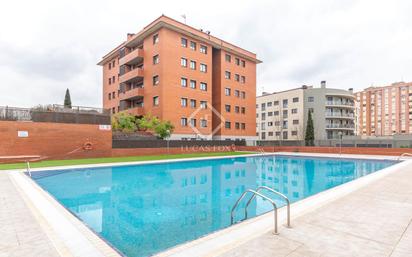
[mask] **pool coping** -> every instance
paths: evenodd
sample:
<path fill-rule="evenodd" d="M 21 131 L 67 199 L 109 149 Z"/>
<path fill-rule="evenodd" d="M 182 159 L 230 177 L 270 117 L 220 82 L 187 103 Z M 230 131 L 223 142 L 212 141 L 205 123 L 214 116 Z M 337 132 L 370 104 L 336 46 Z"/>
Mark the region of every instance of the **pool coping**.
<path fill-rule="evenodd" d="M 61 256 L 118 256 L 123 256 L 113 248 L 110 244 L 100 237 L 31 179 L 24 174 L 25 170 L 8 170 L 9 175 L 33 213 Z M 212 233 L 195 240 L 175 246 L 157 254 L 154 256 L 198 256 L 201 251 L 203 256 L 213 256 L 227 251 L 251 239 L 271 230 L 273 226 L 273 214 L 267 213 L 232 226 Z M 269 153 L 187 158 L 183 158 L 168 160 L 142 161 L 80 165 L 48 167 L 31 169 L 31 172 L 57 170 L 138 165 L 202 160 L 252 157 L 268 155 L 280 155 L 310 157 L 357 159 L 396 160 L 398 156 L 386 156 L 343 154 L 323 154 L 307 153 L 271 152 Z M 391 168 L 399 168 L 402 163 L 408 163 L 412 160 L 408 160 L 328 190 L 299 201 L 291 205 L 292 213 L 292 218 L 302 215 L 311 210 L 343 196 L 357 189 L 393 172 Z M 286 215 L 285 208 L 279 208 L 279 224 L 285 221 Z"/>

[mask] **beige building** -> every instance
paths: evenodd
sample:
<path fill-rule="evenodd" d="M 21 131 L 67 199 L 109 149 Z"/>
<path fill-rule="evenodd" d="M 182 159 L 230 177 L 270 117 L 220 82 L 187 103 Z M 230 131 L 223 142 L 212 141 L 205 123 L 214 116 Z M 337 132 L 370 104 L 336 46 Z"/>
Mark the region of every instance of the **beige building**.
<path fill-rule="evenodd" d="M 347 90 L 326 88 L 326 82 L 322 80 L 320 88 L 315 88 L 311 86 L 304 86 L 294 89 L 270 94 L 266 93 L 257 97 L 257 112 L 256 116 L 257 128 L 257 135 L 260 140 L 304 140 L 307 121 L 308 116 L 308 112 L 312 112 L 312 116 L 315 130 L 315 140 L 333 139 L 337 139 L 341 136 L 350 136 L 354 135 L 355 127 L 355 104 L 352 89 Z"/>
<path fill-rule="evenodd" d="M 359 106 L 358 107 L 357 117 L 358 123 L 357 129 L 358 135 L 367 136 L 388 136 L 402 134 L 412 134 L 412 82 L 407 83 L 403 82 L 399 82 L 383 87 L 369 87 L 362 91 L 355 94 Z"/>

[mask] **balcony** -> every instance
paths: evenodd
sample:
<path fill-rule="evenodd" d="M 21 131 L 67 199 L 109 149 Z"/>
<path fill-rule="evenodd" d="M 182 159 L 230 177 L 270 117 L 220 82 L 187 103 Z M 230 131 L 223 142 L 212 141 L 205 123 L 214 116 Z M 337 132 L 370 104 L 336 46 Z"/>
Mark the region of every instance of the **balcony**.
<path fill-rule="evenodd" d="M 331 129 L 348 130 L 354 130 L 354 124 L 326 124 L 326 129 Z"/>
<path fill-rule="evenodd" d="M 143 69 L 141 68 L 137 68 L 135 69 L 134 69 L 121 75 L 119 78 L 119 83 L 123 83 L 136 81 L 143 78 L 144 74 Z"/>
<path fill-rule="evenodd" d="M 139 107 L 129 108 L 131 109 L 126 109 L 127 112 L 133 115 L 138 116 L 143 116 L 144 114 L 144 110 L 143 106 L 137 106 Z"/>
<path fill-rule="evenodd" d="M 352 108 L 354 108 L 354 103 L 352 102 L 336 101 L 327 101 L 326 104 L 326 106 L 343 107 Z"/>
<path fill-rule="evenodd" d="M 325 114 L 326 118 L 335 118 L 350 119 L 354 119 L 354 114 L 352 113 L 348 113 L 332 112 L 326 112 Z"/>
<path fill-rule="evenodd" d="M 123 57 L 119 59 L 119 65 L 131 65 L 136 64 L 142 61 L 144 56 L 143 49 L 138 48 L 127 54 Z"/>
<path fill-rule="evenodd" d="M 138 87 L 140 88 L 136 88 L 129 90 L 128 90 L 124 92 L 120 92 L 119 96 L 120 100 L 130 100 L 135 98 L 144 96 L 144 88 L 142 87 Z"/>

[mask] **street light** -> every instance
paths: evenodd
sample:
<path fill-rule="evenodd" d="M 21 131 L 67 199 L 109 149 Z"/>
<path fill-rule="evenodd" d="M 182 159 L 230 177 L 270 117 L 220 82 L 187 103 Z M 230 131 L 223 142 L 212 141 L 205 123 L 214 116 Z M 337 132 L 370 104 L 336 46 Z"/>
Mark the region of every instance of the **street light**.
<path fill-rule="evenodd" d="M 167 152 L 169 155 L 169 142 L 170 134 L 170 130 L 166 130 L 167 134 L 166 138 L 167 144 Z"/>
<path fill-rule="evenodd" d="M 342 153 L 342 142 L 343 138 L 342 140 L 343 136 L 343 132 L 341 131 L 338 132 L 338 133 L 340 140 L 340 156 Z"/>

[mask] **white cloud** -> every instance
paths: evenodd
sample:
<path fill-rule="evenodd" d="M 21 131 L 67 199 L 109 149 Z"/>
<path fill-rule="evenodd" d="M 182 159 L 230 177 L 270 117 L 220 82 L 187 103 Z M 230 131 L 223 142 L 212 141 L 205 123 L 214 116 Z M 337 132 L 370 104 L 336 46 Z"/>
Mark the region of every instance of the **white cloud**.
<path fill-rule="evenodd" d="M 186 14 L 188 25 L 209 30 L 212 34 L 256 53 L 263 62 L 258 68 L 258 90 L 272 91 L 283 90 L 304 84 L 317 85 L 320 80 L 327 80 L 330 87 L 363 89 L 371 84 L 382 85 L 401 80 L 411 81 L 410 66 L 412 57 L 409 53 L 412 31 L 411 2 L 406 0 L 383 1 L 375 0 L 354 0 L 268 1 L 219 1 L 213 0 L 202 4 L 191 1 L 160 1 L 144 2 L 131 0 L 119 1 L 42 0 L 6 2 L 0 10 L 0 105 L 31 106 L 38 104 L 59 103 L 63 101 L 65 89 L 70 88 L 74 105 L 101 106 L 101 69 L 96 64 L 104 54 L 124 40 L 127 32 L 136 32 L 163 13 L 175 19 L 181 19 L 180 14 Z"/>

